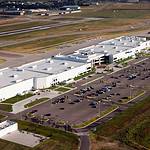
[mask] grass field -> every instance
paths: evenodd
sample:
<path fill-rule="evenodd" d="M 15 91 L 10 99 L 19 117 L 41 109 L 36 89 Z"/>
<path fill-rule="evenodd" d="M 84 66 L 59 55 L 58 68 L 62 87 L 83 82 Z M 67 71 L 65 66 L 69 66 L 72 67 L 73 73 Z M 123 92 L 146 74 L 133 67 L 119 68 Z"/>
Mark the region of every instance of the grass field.
<path fill-rule="evenodd" d="M 12 40 L 10 41 L 17 40 L 26 40 L 30 38 L 35 38 L 45 36 L 56 35 L 66 33 L 79 32 L 88 31 L 94 31 L 113 28 L 115 27 L 116 28 L 122 26 L 130 25 L 134 25 L 138 22 L 139 23 L 145 21 L 142 19 L 125 19 L 127 20 L 119 19 L 103 19 L 105 20 L 90 21 L 82 23 L 79 23 L 71 25 L 67 25 L 57 28 L 53 28 L 45 30 L 34 31 L 27 33 L 20 34 L 14 35 L 4 36 L 0 37 L 0 40 Z"/>
<path fill-rule="evenodd" d="M 33 148 L 31 148 L 21 145 L 7 141 L 0 139 L 0 149 L 3 150 L 77 150 L 78 148 L 79 141 L 77 136 L 70 133 L 69 133 L 59 130 L 48 127 L 46 127 L 42 126 L 27 122 L 22 121 L 18 121 L 19 125 L 19 129 L 21 130 L 25 130 L 31 132 L 43 135 L 49 137 L 49 139 L 41 143 Z"/>
<path fill-rule="evenodd" d="M 0 58 L 0 64 L 5 62 L 7 60 Z"/>
<path fill-rule="evenodd" d="M 149 140 L 150 134 L 150 115 L 149 117 L 150 111 L 150 97 L 147 97 L 142 101 L 129 108 L 115 117 L 113 119 L 102 125 L 97 127 L 97 129 L 94 133 L 94 138 L 97 143 L 101 142 L 102 137 L 110 138 L 112 142 L 114 140 L 118 140 L 123 143 L 124 143 L 129 146 L 139 149 L 143 147 L 145 147 L 150 148 L 150 138 Z"/>
<path fill-rule="evenodd" d="M 6 116 L 0 114 L 0 119 L 2 119 L 6 117 Z"/>
<path fill-rule="evenodd" d="M 7 111 L 7 112 L 11 112 L 12 110 L 12 105 L 6 104 L 0 104 L 0 110 Z"/>
<path fill-rule="evenodd" d="M 54 90 L 61 92 L 66 92 L 70 90 L 70 88 L 64 87 L 59 87 Z"/>
<path fill-rule="evenodd" d="M 0 32 L 3 32 L 16 30 L 29 28 L 38 26 L 47 25 L 58 23 L 55 21 L 34 21 L 32 22 L 27 22 L 14 25 L 12 24 L 13 25 L 1 26 L 0 28 Z"/>
<path fill-rule="evenodd" d="M 69 14 L 69 16 L 88 17 L 110 18 L 124 18 L 122 19 L 131 18 L 150 18 L 150 4 L 148 3 L 141 3 L 137 4 L 127 3 L 102 3 L 98 6 L 94 6 L 88 7 L 83 8 L 81 13 Z"/>
<path fill-rule="evenodd" d="M 103 17 L 106 19 L 100 20 L 86 21 L 82 23 L 78 23 L 70 25 L 66 25 L 61 27 L 55 27 L 50 29 L 28 32 L 30 33 L 25 33 L 7 36 L 0 37 L 0 40 L 6 42 L 6 41 L 13 42 L 20 41 L 24 43 L 22 43 L 4 47 L 0 48 L 0 50 L 17 52 L 24 53 L 33 53 L 41 51 L 45 51 L 55 49 L 59 45 L 66 43 L 71 43 L 75 40 L 82 40 L 82 38 L 87 39 L 92 38 L 103 37 L 103 38 L 107 36 L 107 39 L 118 36 L 127 34 L 131 34 L 150 29 L 149 23 L 150 15 L 150 4 L 148 3 L 133 4 L 123 3 L 103 3 L 98 6 L 83 7 L 81 13 L 70 14 L 59 18 L 62 20 L 74 20 L 89 17 L 94 17 L 99 18 Z M 51 21 L 57 22 L 58 18 Z M 53 38 L 49 36 L 54 36 Z M 28 26 L 28 23 L 25 24 Z M 29 40 L 31 41 L 24 41 Z"/>
<path fill-rule="evenodd" d="M 22 95 L 17 95 L 14 97 L 8 99 L 2 102 L 3 103 L 13 104 L 17 102 L 21 101 L 34 95 L 29 93 L 28 94 Z"/>
<path fill-rule="evenodd" d="M 19 129 L 24 130 L 35 133 L 50 137 L 50 139 L 41 144 L 34 148 L 32 149 L 35 150 L 76 150 L 78 146 L 78 138 L 77 136 L 70 133 L 69 133 L 59 130 L 53 128 L 47 127 L 42 126 L 27 122 L 21 121 L 19 121 Z"/>
<path fill-rule="evenodd" d="M 31 107 L 35 105 L 45 101 L 49 99 L 50 98 L 39 98 L 41 99 L 37 99 L 34 101 L 25 105 L 24 107 L 26 108 Z"/>
<path fill-rule="evenodd" d="M 81 38 L 82 37 L 82 38 L 85 36 L 80 35 L 82 36 L 75 35 L 68 35 L 66 36 L 62 36 L 54 38 L 49 38 L 38 40 L 33 41 L 14 45 L 12 46 L 7 46 L 3 48 L 0 49 L 2 50 L 13 51 L 23 53 L 32 53 L 42 49 L 48 50 L 48 49 L 58 45 L 70 42 Z"/>

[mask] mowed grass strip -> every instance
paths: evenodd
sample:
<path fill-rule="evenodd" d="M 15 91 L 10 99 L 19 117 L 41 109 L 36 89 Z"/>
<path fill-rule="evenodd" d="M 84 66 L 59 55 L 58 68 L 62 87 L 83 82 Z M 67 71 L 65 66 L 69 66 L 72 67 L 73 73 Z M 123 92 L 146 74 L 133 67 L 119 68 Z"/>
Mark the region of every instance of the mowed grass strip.
<path fill-rule="evenodd" d="M 6 60 L 2 58 L 0 58 L 0 64 L 5 62 Z"/>
<path fill-rule="evenodd" d="M 100 17 L 109 18 L 142 18 L 150 18 L 150 14 L 149 16 L 150 10 L 150 4 L 148 3 L 139 3 L 135 4 L 121 3 L 102 3 L 98 6 L 84 7 L 81 13 L 69 14 L 68 15 L 68 16 L 77 17 L 95 17 L 102 18 Z"/>
<path fill-rule="evenodd" d="M 54 90 L 56 91 L 62 92 L 66 92 L 72 89 L 65 87 L 59 87 Z"/>
<path fill-rule="evenodd" d="M 61 36 L 53 38 L 47 38 L 39 40 L 31 41 L 32 42 L 27 42 L 19 44 L 11 45 L 13 46 L 8 46 L 1 48 L 1 50 L 14 51 L 14 52 L 27 53 L 31 53 L 35 51 L 36 52 L 38 50 L 50 48 L 54 46 L 58 46 L 58 45 L 74 41 L 75 40 L 82 38 L 80 37 L 84 38 L 84 36 L 80 35 L 82 36 L 76 35 L 69 35 L 65 36 Z"/>
<path fill-rule="evenodd" d="M 57 28 L 53 28 L 45 30 L 33 31 L 32 32 L 19 34 L 11 35 L 8 36 L 8 35 L 0 37 L 0 40 L 4 41 L 7 40 L 14 41 L 18 40 L 18 41 L 22 40 L 26 40 L 36 38 L 47 36 L 63 34 L 77 32 L 81 32 L 85 31 L 85 32 L 101 30 L 113 28 L 112 29 L 115 27 L 116 28 L 122 26 L 131 25 L 135 25 L 135 23 L 143 22 L 145 20 L 141 19 L 122 19 L 118 18 L 116 19 L 107 19 L 90 21 L 86 21 L 82 23 L 78 23 L 70 25 L 65 25 L 61 27 Z"/>
<path fill-rule="evenodd" d="M 12 112 L 12 105 L 8 104 L 0 104 L 0 110 L 2 110 L 8 112 Z"/>
<path fill-rule="evenodd" d="M 18 121 L 19 125 L 19 129 L 21 130 L 25 130 L 26 131 L 31 132 L 45 136 L 49 137 L 51 139 L 49 139 L 44 142 L 40 144 L 31 150 L 77 150 L 78 148 L 79 141 L 77 136 L 71 133 L 66 132 L 61 130 L 49 127 L 47 127 L 32 123 L 24 121 Z"/>
<path fill-rule="evenodd" d="M 3 150 L 33 150 L 30 148 L 16 143 L 11 142 L 1 139 L 0 140 L 0 149 Z"/>
<path fill-rule="evenodd" d="M 0 119 L 2 119 L 6 117 L 5 115 L 0 114 Z"/>
<path fill-rule="evenodd" d="M 4 103 L 13 104 L 17 102 L 21 101 L 34 95 L 30 93 L 27 94 L 23 95 L 17 95 L 2 102 L 0 103 Z"/>
<path fill-rule="evenodd" d="M 24 106 L 26 108 L 31 107 L 38 104 L 43 102 L 49 99 L 50 98 L 39 98 L 41 99 L 36 99 L 36 100 L 29 103 Z"/>
<path fill-rule="evenodd" d="M 10 25 L 2 26 L 0 28 L 0 32 L 4 32 L 17 30 L 30 28 L 33 27 L 46 25 L 55 24 L 59 22 L 53 21 L 31 21 L 33 22 L 28 22 L 12 25 L 14 24 Z"/>
<path fill-rule="evenodd" d="M 111 138 L 117 140 L 119 140 L 124 143 L 130 146 L 132 146 L 136 148 L 141 147 L 145 147 L 150 148 L 150 139 L 149 141 L 150 133 L 150 115 L 149 117 L 150 111 L 150 96 L 148 96 L 148 97 L 138 103 L 133 106 L 129 107 L 128 109 L 123 112 L 122 112 L 111 120 L 104 124 L 97 127 L 97 130 L 93 133 L 95 134 L 95 138 L 99 141 L 100 137 L 103 136 Z"/>

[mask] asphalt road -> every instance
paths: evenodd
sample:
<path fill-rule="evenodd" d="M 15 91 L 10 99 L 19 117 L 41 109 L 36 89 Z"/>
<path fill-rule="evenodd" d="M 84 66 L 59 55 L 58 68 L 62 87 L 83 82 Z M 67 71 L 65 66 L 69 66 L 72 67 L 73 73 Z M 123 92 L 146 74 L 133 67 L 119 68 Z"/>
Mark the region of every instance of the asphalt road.
<path fill-rule="evenodd" d="M 88 135 L 81 135 L 80 138 L 80 150 L 90 150 L 90 143 Z"/>

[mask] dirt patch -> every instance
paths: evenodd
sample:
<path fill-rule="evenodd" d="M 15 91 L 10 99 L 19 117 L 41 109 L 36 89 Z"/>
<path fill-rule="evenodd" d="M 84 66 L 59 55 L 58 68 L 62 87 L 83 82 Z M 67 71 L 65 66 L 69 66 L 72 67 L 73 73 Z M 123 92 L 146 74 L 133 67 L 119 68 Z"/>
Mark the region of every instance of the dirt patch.
<path fill-rule="evenodd" d="M 96 140 L 95 137 L 92 137 L 91 140 L 92 141 L 91 144 L 92 142 L 91 146 L 91 150 L 132 150 L 132 149 L 122 144 L 118 141 L 116 141 L 106 137 L 99 136 L 98 138 L 100 139 Z"/>

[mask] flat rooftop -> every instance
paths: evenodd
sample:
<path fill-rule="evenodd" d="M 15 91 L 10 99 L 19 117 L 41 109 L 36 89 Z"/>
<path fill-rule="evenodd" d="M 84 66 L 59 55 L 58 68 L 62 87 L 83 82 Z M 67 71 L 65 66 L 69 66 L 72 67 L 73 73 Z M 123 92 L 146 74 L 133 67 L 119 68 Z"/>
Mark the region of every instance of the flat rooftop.
<path fill-rule="evenodd" d="M 121 37 L 120 37 L 113 39 L 101 42 L 96 45 L 92 45 L 92 46 L 80 49 L 77 51 L 76 52 L 76 53 L 80 53 L 81 54 L 85 53 L 85 55 L 91 52 L 98 54 L 104 54 L 106 53 L 111 54 L 113 55 L 130 49 L 134 48 L 138 46 L 144 42 L 146 42 L 146 38 L 141 37 L 129 36 L 123 36 Z"/>
<path fill-rule="evenodd" d="M 44 59 L 37 61 L 31 63 L 25 64 L 16 68 L 8 68 L 0 69 L 0 88 L 15 84 L 15 83 L 19 83 L 19 82 L 34 78 L 35 77 L 46 77 L 50 75 L 54 75 L 68 70 L 71 69 L 81 66 L 86 63 L 75 62 L 73 61 L 61 60 L 53 59 L 49 58 L 51 59 Z"/>
<path fill-rule="evenodd" d="M 53 75 L 58 74 L 62 72 L 67 71 L 74 68 L 79 67 L 85 64 L 85 63 L 78 62 L 65 60 L 61 59 L 53 59 L 49 58 L 51 59 L 45 59 L 38 61 L 28 64 L 22 66 L 21 68 L 28 71 L 39 73 L 43 73 L 49 75 Z"/>
<path fill-rule="evenodd" d="M 28 79 L 30 79 L 34 77 L 43 77 L 48 75 L 41 73 L 37 73 L 22 69 L 12 68 L 4 68 L 6 69 L 1 69 L 0 72 L 0 88 L 15 84 L 16 83 L 27 80 Z"/>

